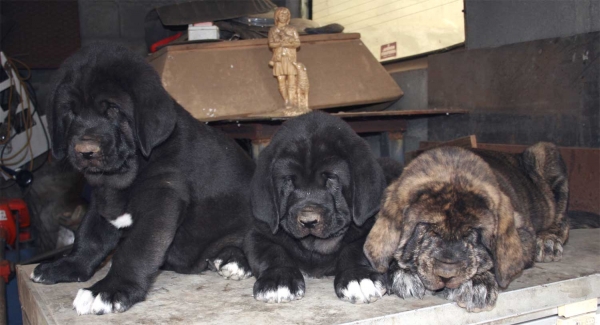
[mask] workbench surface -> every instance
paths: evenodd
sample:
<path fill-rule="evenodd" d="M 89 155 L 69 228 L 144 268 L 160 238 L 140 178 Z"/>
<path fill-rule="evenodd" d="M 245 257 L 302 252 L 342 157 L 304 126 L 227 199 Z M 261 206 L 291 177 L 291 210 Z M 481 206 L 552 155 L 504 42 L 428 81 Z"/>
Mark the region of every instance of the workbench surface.
<path fill-rule="evenodd" d="M 333 291 L 333 278 L 306 279 L 306 295 L 302 300 L 279 304 L 267 304 L 253 300 L 252 296 L 253 278 L 240 281 L 225 280 L 215 273 L 210 271 L 200 275 L 184 275 L 171 272 L 163 272 L 158 276 L 145 301 L 135 305 L 127 312 L 118 314 L 78 316 L 71 306 L 78 289 L 88 287 L 106 274 L 108 267 L 102 268 L 89 282 L 49 285 L 37 284 L 30 281 L 29 276 L 35 265 L 18 266 L 17 272 L 20 295 L 25 320 L 33 324 L 43 323 L 56 324 L 233 324 L 336 324 L 344 323 L 409 324 L 467 324 L 494 321 L 494 324 L 514 323 L 556 315 L 557 306 L 600 297 L 600 229 L 572 230 L 561 262 L 539 263 L 527 270 L 499 295 L 496 308 L 490 312 L 468 313 L 456 305 L 436 296 L 428 295 L 421 300 L 415 298 L 404 300 L 395 296 L 386 296 L 374 303 L 366 305 L 355 305 L 339 300 Z"/>

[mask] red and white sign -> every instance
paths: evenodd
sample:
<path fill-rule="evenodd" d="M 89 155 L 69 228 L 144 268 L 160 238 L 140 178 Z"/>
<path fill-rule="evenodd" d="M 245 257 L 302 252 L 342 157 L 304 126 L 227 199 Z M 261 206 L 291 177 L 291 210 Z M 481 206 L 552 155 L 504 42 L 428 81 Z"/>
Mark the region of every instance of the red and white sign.
<path fill-rule="evenodd" d="M 397 49 L 396 42 L 391 43 L 385 44 L 381 46 L 380 59 L 381 60 L 387 59 L 389 58 L 393 58 L 397 56 Z"/>

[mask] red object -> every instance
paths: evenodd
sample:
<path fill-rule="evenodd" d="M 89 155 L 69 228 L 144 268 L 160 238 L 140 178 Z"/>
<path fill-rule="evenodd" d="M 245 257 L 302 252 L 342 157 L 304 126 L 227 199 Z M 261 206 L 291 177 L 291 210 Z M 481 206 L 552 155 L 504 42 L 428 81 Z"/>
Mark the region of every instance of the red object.
<path fill-rule="evenodd" d="M 5 282 L 8 283 L 11 272 L 10 262 L 7 260 L 3 260 L 1 261 L 0 262 L 0 277 L 3 277 Z"/>
<path fill-rule="evenodd" d="M 163 39 L 151 45 L 150 52 L 153 53 L 157 51 L 159 47 L 161 47 L 177 39 L 184 34 L 182 33 L 184 32 L 178 32 L 178 33 L 174 35 Z"/>
<path fill-rule="evenodd" d="M 4 234 L 7 245 L 13 246 L 17 238 L 21 241 L 27 240 L 31 238 L 29 230 L 30 222 L 30 216 L 25 202 L 21 199 L 0 199 L 0 234 Z M 16 226 L 17 215 L 19 223 L 20 233 L 17 235 L 17 224 Z"/>

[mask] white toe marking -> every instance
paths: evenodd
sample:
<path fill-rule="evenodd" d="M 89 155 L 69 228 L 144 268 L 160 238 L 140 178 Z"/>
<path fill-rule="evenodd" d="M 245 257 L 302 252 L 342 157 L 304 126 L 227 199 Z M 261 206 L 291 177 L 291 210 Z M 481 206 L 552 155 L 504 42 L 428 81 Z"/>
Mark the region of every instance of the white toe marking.
<path fill-rule="evenodd" d="M 80 289 L 77 294 L 73 302 L 73 306 L 76 310 L 79 315 L 90 314 L 92 309 L 92 305 L 94 301 L 94 297 L 90 290 Z"/>
<path fill-rule="evenodd" d="M 270 303 L 275 303 L 288 302 L 293 300 L 302 298 L 304 292 L 301 290 L 294 294 L 291 293 L 288 287 L 281 286 L 275 291 L 268 291 L 262 292 L 257 295 L 256 299 L 259 300 Z"/>
<path fill-rule="evenodd" d="M 126 213 L 109 222 L 118 229 L 123 228 L 129 227 L 133 223 L 131 214 L 127 213 Z"/>
<path fill-rule="evenodd" d="M 101 314 L 99 313 L 105 314 L 112 313 L 112 303 L 104 301 L 101 297 L 100 293 L 99 295 L 97 295 L 93 302 L 91 310 L 92 313 L 97 314 Z"/>
<path fill-rule="evenodd" d="M 32 273 L 30 275 L 30 279 L 34 282 L 38 283 L 41 282 L 41 274 L 40 276 L 36 276 L 34 275 L 34 271 L 32 271 Z"/>
<path fill-rule="evenodd" d="M 222 260 L 220 259 L 215 259 L 213 262 L 213 263 L 217 270 L 221 269 L 220 268 L 221 263 L 222 265 Z"/>
<path fill-rule="evenodd" d="M 218 273 L 224 277 L 228 279 L 236 280 L 240 280 L 245 279 L 251 276 L 251 272 L 247 271 L 245 271 L 243 267 L 242 269 L 236 262 L 230 262 L 232 263 L 228 263 L 219 269 Z M 216 266 L 216 262 L 215 260 L 215 264 Z"/>
<path fill-rule="evenodd" d="M 352 302 L 365 303 L 373 302 L 382 297 L 385 291 L 383 284 L 377 281 L 375 283 L 369 279 L 364 279 L 359 282 L 357 281 L 350 281 L 347 287 L 342 290 L 342 294 L 346 300 L 348 300 Z"/>
<path fill-rule="evenodd" d="M 115 301 L 114 307 L 114 311 L 117 312 L 123 312 L 124 310 L 124 308 L 121 303 L 117 301 L 116 303 Z"/>

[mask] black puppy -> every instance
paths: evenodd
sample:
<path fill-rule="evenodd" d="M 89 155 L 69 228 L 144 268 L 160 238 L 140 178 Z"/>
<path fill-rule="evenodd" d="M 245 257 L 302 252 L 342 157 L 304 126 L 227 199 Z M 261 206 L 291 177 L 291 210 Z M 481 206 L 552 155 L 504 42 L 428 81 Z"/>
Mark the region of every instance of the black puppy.
<path fill-rule="evenodd" d="M 244 249 L 253 272 L 257 279 L 253 290 L 255 299 L 266 302 L 285 302 L 302 298 L 306 289 L 303 274 L 315 277 L 334 275 L 335 292 L 339 298 L 355 303 L 367 303 L 375 301 L 386 292 L 385 277 L 372 268 L 362 251 L 362 246 L 373 223 L 372 217 L 377 211 L 386 182 L 382 171 L 366 143 L 341 119 L 319 112 L 313 112 L 285 122 L 259 157 L 256 171 L 252 181 L 252 198 L 253 210 L 256 220 L 254 228 L 246 238 Z"/>
<path fill-rule="evenodd" d="M 94 188 L 90 208 L 77 232 L 73 250 L 69 255 L 54 262 L 37 266 L 31 276 L 33 281 L 47 284 L 88 280 L 108 254 L 114 249 L 111 268 L 106 277 L 88 288 L 79 290 L 73 304 L 79 314 L 99 314 L 124 311 L 143 299 L 160 267 L 182 273 L 198 273 L 206 269 L 209 261 L 226 277 L 243 278 L 250 275 L 241 247 L 246 229 L 252 219 L 248 189 L 254 167 L 252 160 L 229 138 L 195 119 L 169 96 L 162 86 L 158 74 L 144 59 L 122 47 L 105 44 L 96 44 L 84 48 L 65 61 L 58 72 L 48 108 L 54 156 L 58 159 L 66 158 L 81 173 Z"/>

